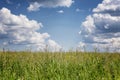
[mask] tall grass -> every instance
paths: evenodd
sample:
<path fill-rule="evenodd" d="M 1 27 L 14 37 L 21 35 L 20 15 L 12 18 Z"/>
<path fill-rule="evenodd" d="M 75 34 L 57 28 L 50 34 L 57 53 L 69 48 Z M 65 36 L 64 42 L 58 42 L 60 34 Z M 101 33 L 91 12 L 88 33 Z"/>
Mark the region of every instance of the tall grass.
<path fill-rule="evenodd" d="M 75 52 L 58 52 L 54 53 L 46 52 L 31 53 L 27 52 L 0 52 L 0 80 L 120 80 L 120 54 L 116 53 L 113 54 L 109 53 L 99 53 L 95 52 L 91 54 L 89 51 L 89 53 Z"/>

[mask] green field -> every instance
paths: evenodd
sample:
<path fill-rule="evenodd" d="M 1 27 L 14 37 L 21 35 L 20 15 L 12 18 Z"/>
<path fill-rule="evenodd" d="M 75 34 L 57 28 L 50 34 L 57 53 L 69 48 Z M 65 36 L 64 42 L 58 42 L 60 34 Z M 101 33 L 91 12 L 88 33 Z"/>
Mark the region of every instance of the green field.
<path fill-rule="evenodd" d="M 80 52 L 61 52 L 57 53 L 41 52 L 36 53 L 26 52 L 0 52 L 0 80 L 120 80 L 120 54 L 118 53 L 102 53 L 88 52 L 84 53 Z"/>

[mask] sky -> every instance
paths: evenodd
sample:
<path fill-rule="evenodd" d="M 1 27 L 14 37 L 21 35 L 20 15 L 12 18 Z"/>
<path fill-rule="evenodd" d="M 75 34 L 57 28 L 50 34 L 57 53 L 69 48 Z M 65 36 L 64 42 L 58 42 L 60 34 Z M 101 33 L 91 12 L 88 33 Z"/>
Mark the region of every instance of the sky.
<path fill-rule="evenodd" d="M 0 48 L 6 47 L 7 48 L 11 50 L 23 50 L 27 49 L 38 50 L 44 50 L 47 46 L 50 50 L 54 51 L 58 51 L 62 49 L 67 50 L 74 48 L 78 48 L 82 51 L 85 46 L 87 50 L 92 50 L 92 48 L 97 47 L 101 49 L 105 48 L 114 49 L 120 50 L 119 45 L 120 47 L 120 0 L 115 0 L 117 1 L 111 0 L 61 0 L 0 0 Z"/>

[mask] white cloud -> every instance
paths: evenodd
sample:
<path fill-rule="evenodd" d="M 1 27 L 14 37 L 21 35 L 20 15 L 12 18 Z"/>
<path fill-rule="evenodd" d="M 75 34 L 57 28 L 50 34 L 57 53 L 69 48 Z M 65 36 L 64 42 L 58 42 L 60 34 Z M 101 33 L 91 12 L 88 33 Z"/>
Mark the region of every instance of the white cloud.
<path fill-rule="evenodd" d="M 64 11 L 62 10 L 60 10 L 56 12 L 60 13 L 64 13 Z"/>
<path fill-rule="evenodd" d="M 86 10 L 82 10 L 78 8 L 77 7 L 76 12 L 84 12 Z"/>
<path fill-rule="evenodd" d="M 112 51 L 116 49 L 119 51 L 120 49 L 120 19 L 119 8 L 118 3 L 120 6 L 120 0 L 117 0 L 117 4 L 116 1 L 112 0 L 105 0 L 100 4 L 99 3 L 98 7 L 93 9 L 93 15 L 89 15 L 83 23 L 82 22 L 80 33 L 82 40 L 83 43 L 87 46 L 93 46 L 93 48 L 96 44 L 100 49 L 104 49 L 102 48 L 107 47 Z M 114 6 L 114 9 L 110 7 Z M 116 13 L 114 14 L 114 16 L 112 12 Z"/>
<path fill-rule="evenodd" d="M 28 8 L 26 8 L 30 11 L 35 11 L 39 10 L 40 7 L 48 7 L 52 8 L 59 7 L 70 7 L 74 1 L 72 0 L 32 0 L 32 1 Z"/>
<path fill-rule="evenodd" d="M 77 7 L 76 12 L 80 12 L 80 9 L 78 8 Z"/>
<path fill-rule="evenodd" d="M 59 45 L 54 41 L 50 39 L 48 41 L 48 45 L 52 51 L 60 51 L 61 47 L 60 45 Z"/>
<path fill-rule="evenodd" d="M 85 50 L 85 48 L 86 44 L 82 42 L 79 42 L 78 47 L 78 49 L 76 50 L 84 52 Z"/>
<path fill-rule="evenodd" d="M 51 38 L 49 37 L 51 36 L 47 33 L 39 33 L 38 30 L 43 26 L 42 23 L 38 23 L 37 21 L 33 20 L 29 20 L 26 16 L 21 14 L 19 15 L 15 15 L 11 13 L 11 11 L 6 8 L 2 8 L 0 11 L 0 38 L 2 42 L 3 40 L 3 45 L 7 45 L 8 43 L 8 47 L 10 45 L 28 45 L 33 47 L 37 49 L 44 49 L 47 43 L 47 39 Z M 51 43 L 50 46 L 52 47 L 54 47 L 55 44 L 59 45 L 55 42 L 55 40 L 53 46 L 52 45 Z"/>
<path fill-rule="evenodd" d="M 40 6 L 41 5 L 37 2 L 35 2 L 31 4 L 30 5 L 27 9 L 29 10 L 27 11 L 38 11 Z"/>
<path fill-rule="evenodd" d="M 112 0 L 103 0 L 103 2 L 96 7 L 98 8 L 94 8 L 93 11 L 94 12 L 105 12 L 108 11 L 106 12 L 110 11 L 114 11 L 112 12 L 116 11 L 115 12 L 119 10 L 120 12 L 120 0 L 114 0 L 116 1 Z"/>

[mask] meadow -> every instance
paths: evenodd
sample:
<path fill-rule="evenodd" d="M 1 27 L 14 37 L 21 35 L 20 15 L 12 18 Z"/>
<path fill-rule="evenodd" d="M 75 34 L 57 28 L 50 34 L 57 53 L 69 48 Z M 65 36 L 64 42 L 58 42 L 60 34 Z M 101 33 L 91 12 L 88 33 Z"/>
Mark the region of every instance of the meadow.
<path fill-rule="evenodd" d="M 53 53 L 49 52 L 26 52 L 22 51 L 24 52 L 0 52 L 0 80 L 120 80 L 120 54 L 118 53 L 107 53 L 87 52 L 57 52 Z"/>

